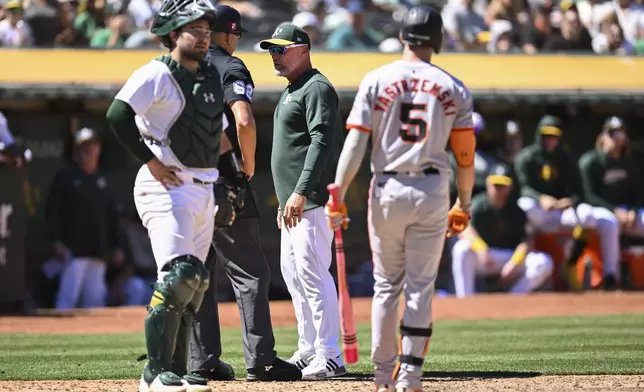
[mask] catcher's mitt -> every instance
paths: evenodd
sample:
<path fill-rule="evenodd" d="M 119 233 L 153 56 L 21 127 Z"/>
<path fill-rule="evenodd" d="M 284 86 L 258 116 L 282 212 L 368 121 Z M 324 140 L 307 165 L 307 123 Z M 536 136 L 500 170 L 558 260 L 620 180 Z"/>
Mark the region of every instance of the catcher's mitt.
<path fill-rule="evenodd" d="M 224 228 L 232 226 L 236 218 L 238 194 L 238 188 L 232 185 L 229 181 L 222 177 L 220 177 L 214 185 L 214 192 L 216 205 L 215 210 L 215 229 Z"/>

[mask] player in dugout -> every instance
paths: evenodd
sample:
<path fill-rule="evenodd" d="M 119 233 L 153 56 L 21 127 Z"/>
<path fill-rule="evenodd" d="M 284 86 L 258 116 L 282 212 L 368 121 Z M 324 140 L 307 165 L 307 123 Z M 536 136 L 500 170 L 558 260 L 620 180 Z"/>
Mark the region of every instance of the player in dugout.
<path fill-rule="evenodd" d="M 609 290 L 617 286 L 619 254 L 619 230 L 617 218 L 612 211 L 603 207 L 595 207 L 582 202 L 582 189 L 577 163 L 573 156 L 566 150 L 561 141 L 563 133 L 561 120 L 551 115 L 544 115 L 538 125 L 534 143 L 524 148 L 515 158 L 515 171 L 519 182 L 520 192 L 519 205 L 537 232 L 559 232 L 563 230 L 571 230 L 576 246 L 583 242 L 584 233 L 589 229 L 596 230 L 600 238 L 601 254 L 604 270 L 604 287 Z M 571 264 L 568 268 L 569 282 L 574 275 L 575 267 Z"/>
<path fill-rule="evenodd" d="M 486 178 L 486 190 L 473 198 L 471 210 L 471 222 L 452 249 L 452 270 L 456 297 L 463 297 L 475 294 L 477 277 L 500 275 L 500 286 L 512 293 L 518 294 L 531 292 L 542 286 L 553 273 L 553 261 L 548 254 L 531 250 L 531 230 L 525 214 L 514 201 L 511 195 L 514 184 L 510 168 L 503 164 L 497 164 L 490 168 L 490 173 Z"/>
<path fill-rule="evenodd" d="M 596 148 L 586 152 L 579 160 L 579 168 L 582 180 L 584 201 L 595 207 L 601 207 L 614 213 L 620 225 L 621 233 L 626 235 L 644 237 L 644 209 L 642 181 L 637 164 L 630 152 L 630 148 L 626 128 L 622 120 L 617 117 L 610 117 L 606 121 L 600 134 L 597 139 Z"/>

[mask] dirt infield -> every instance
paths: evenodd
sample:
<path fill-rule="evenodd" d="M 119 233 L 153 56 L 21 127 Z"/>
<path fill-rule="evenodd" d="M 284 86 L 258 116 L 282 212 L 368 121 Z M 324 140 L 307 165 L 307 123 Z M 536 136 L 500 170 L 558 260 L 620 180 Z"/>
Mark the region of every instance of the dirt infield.
<path fill-rule="evenodd" d="M 454 298 L 438 298 L 434 300 L 433 319 L 440 320 L 540 317 L 545 316 L 644 313 L 644 293 L 590 293 L 579 295 L 549 293 L 526 296 L 488 295 L 459 300 Z M 632 391 L 644 389 L 644 376 L 544 376 L 528 378 L 476 377 L 468 377 L 427 379 L 424 386 L 426 391 L 446 391 L 463 390 L 479 392 L 508 390 L 521 391 Z M 107 309 L 66 312 L 42 312 L 36 317 L 0 317 L 0 333 L 94 333 L 98 334 L 132 332 L 142 332 L 145 308 L 112 308 Z M 371 381 L 346 378 L 338 381 L 315 382 L 250 384 L 239 382 L 211 384 L 217 392 L 238 391 L 305 391 L 309 392 L 326 391 L 372 391 Z M 137 390 L 137 381 L 98 381 L 0 382 L 0 391 L 13 392 L 34 391 L 92 391 L 129 392 Z M 294 325 L 295 319 L 290 302 L 276 302 L 271 305 L 274 326 Z M 221 325 L 232 327 L 239 326 L 239 315 L 235 304 L 227 303 L 220 306 Z M 370 300 L 357 298 L 354 303 L 356 322 L 368 322 L 370 315 Z"/>

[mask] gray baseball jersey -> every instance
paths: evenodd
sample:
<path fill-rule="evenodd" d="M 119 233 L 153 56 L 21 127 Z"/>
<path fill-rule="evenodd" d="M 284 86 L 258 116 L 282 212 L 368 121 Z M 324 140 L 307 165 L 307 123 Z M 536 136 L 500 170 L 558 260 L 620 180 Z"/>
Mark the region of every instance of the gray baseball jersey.
<path fill-rule="evenodd" d="M 353 107 L 347 121 L 347 128 L 353 128 L 372 133 L 373 148 L 371 159 L 371 168 L 373 172 L 391 171 L 420 171 L 429 166 L 435 167 L 442 173 L 449 173 L 449 158 L 446 149 L 452 130 L 473 129 L 472 112 L 472 99 L 469 91 L 462 82 L 440 68 L 428 63 L 399 60 L 383 66 L 367 74 L 361 82 Z"/>
<path fill-rule="evenodd" d="M 375 364 L 375 384 L 390 384 L 393 373 L 398 388 L 419 388 L 420 376 L 431 330 L 431 309 L 427 304 L 431 302 L 438 267 L 445 239 L 449 206 L 449 158 L 446 149 L 454 132 L 462 131 L 473 132 L 472 101 L 469 91 L 461 82 L 443 70 L 429 63 L 404 61 L 400 60 L 383 66 L 367 74 L 362 81 L 347 123 L 347 128 L 370 133 L 372 141 L 371 170 L 374 174 L 369 199 L 368 219 L 370 242 L 372 248 L 375 280 L 372 324 L 372 359 Z M 398 318 L 398 304 L 401 291 L 405 294 L 406 306 L 401 324 Z M 396 336 L 398 327 L 402 335 L 399 357 Z M 422 173 L 427 168 L 435 168 L 434 172 Z"/>

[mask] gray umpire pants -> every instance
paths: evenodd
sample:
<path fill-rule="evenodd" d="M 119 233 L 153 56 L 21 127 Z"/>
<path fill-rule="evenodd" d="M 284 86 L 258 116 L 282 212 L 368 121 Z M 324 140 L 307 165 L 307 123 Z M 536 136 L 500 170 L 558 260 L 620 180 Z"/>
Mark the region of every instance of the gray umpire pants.
<path fill-rule="evenodd" d="M 210 257 L 206 265 L 214 276 L 214 265 L 215 261 L 221 264 L 232 284 L 240 314 L 244 356 L 247 369 L 270 365 L 276 359 L 275 342 L 272 327 L 268 296 L 270 279 L 270 271 L 259 241 L 259 222 L 257 218 L 240 218 L 227 230 L 227 234 L 235 241 L 232 243 L 219 234 L 215 234 L 215 257 Z M 212 276 L 210 285 L 199 311 L 194 318 L 190 343 L 188 367 L 189 371 L 210 370 L 219 365 L 222 351 L 217 300 L 216 279 Z"/>

